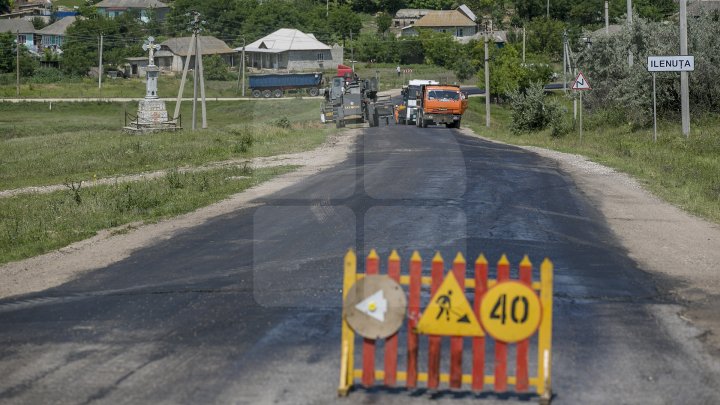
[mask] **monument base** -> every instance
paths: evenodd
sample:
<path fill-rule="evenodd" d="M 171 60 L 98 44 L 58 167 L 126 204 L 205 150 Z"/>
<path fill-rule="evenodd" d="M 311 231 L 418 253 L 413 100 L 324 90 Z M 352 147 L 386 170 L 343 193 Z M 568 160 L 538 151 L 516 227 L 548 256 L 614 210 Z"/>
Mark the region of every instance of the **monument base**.
<path fill-rule="evenodd" d="M 176 120 L 169 120 L 164 100 L 147 98 L 139 101 L 138 115 L 128 122 L 127 121 L 124 131 L 130 133 L 146 133 L 166 131 L 174 131 L 182 129 Z"/>

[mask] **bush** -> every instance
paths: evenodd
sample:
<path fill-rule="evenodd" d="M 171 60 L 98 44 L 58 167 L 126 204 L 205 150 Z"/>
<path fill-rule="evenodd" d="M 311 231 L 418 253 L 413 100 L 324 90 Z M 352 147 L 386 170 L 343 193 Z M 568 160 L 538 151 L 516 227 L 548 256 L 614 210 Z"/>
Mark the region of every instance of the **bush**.
<path fill-rule="evenodd" d="M 512 110 L 512 124 L 511 128 L 514 133 L 530 132 L 543 130 L 553 123 L 558 130 L 558 135 L 561 134 L 563 116 L 561 107 L 555 102 L 548 99 L 545 95 L 542 83 L 536 83 L 531 84 L 525 93 L 515 90 L 509 93 L 510 102 Z"/>
<path fill-rule="evenodd" d="M 224 81 L 233 79 L 233 74 L 228 70 L 228 65 L 222 57 L 218 55 L 214 55 L 209 57 L 205 57 L 203 61 L 203 66 L 204 70 L 205 78 L 209 80 Z"/>

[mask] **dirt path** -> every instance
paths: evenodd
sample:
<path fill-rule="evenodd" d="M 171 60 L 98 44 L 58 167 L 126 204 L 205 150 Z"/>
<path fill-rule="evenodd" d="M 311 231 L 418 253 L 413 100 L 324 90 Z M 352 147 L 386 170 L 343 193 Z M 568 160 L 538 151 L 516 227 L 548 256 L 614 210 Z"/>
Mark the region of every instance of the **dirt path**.
<path fill-rule="evenodd" d="M 247 165 L 252 168 L 262 168 L 292 165 L 302 166 L 311 165 L 323 159 L 322 155 L 330 144 L 326 144 L 321 147 L 311 151 L 247 159 L 238 159 L 216 162 L 206 165 L 191 167 L 183 167 L 177 168 L 177 172 L 201 172 L 226 167 Z M 85 188 L 97 186 L 156 179 L 166 176 L 171 169 L 142 173 L 82 181 L 81 186 Z M 37 193 L 42 194 L 65 190 L 69 187 L 63 184 L 42 186 L 33 186 L 0 191 L 0 198 L 5 198 L 23 194 Z"/>

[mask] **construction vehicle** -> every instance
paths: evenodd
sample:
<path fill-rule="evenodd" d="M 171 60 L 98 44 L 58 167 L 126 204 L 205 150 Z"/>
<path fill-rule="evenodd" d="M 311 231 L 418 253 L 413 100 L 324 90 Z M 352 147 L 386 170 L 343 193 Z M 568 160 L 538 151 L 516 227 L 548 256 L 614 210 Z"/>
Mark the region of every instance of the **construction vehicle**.
<path fill-rule="evenodd" d="M 392 104 L 389 96 L 378 96 L 378 79 L 361 80 L 356 75 L 350 76 L 346 74 L 342 77 L 334 77 L 330 87 L 325 90 L 325 100 L 321 107 L 321 121 L 325 123 L 334 121 L 339 129 L 349 124 L 362 124 L 367 123 L 371 127 L 379 126 L 381 118 L 388 121 L 393 114 Z"/>
<path fill-rule="evenodd" d="M 430 125 L 444 124 L 449 128 L 460 128 L 462 116 L 467 108 L 468 102 L 467 95 L 461 91 L 460 87 L 456 85 L 421 85 L 417 97 L 417 111 L 416 126 L 424 128 Z"/>
<path fill-rule="evenodd" d="M 401 92 L 402 100 L 401 104 L 395 107 L 396 117 L 396 123 L 408 125 L 416 123 L 416 100 L 418 92 L 422 85 L 436 85 L 440 83 L 432 80 L 422 80 L 414 79 L 409 81 L 408 85 L 403 88 Z"/>
<path fill-rule="evenodd" d="M 273 74 L 253 75 L 249 77 L 249 85 L 253 98 L 269 98 L 273 97 L 278 98 L 282 97 L 286 91 L 306 91 L 311 96 L 318 96 L 320 91 L 323 75 L 322 73 L 292 73 L 288 74 Z"/>

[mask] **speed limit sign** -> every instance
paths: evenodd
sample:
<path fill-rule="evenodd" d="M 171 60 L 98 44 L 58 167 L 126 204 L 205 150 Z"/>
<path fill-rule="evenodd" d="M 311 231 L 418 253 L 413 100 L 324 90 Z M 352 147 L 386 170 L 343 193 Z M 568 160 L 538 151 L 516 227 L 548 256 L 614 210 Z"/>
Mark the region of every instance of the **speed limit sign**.
<path fill-rule="evenodd" d="M 508 343 L 519 342 L 532 336 L 538 328 L 542 317 L 542 310 L 540 301 L 536 293 L 529 287 L 519 282 L 513 281 L 505 281 L 497 284 L 484 295 L 480 307 L 480 321 L 484 329 L 496 340 Z"/>

